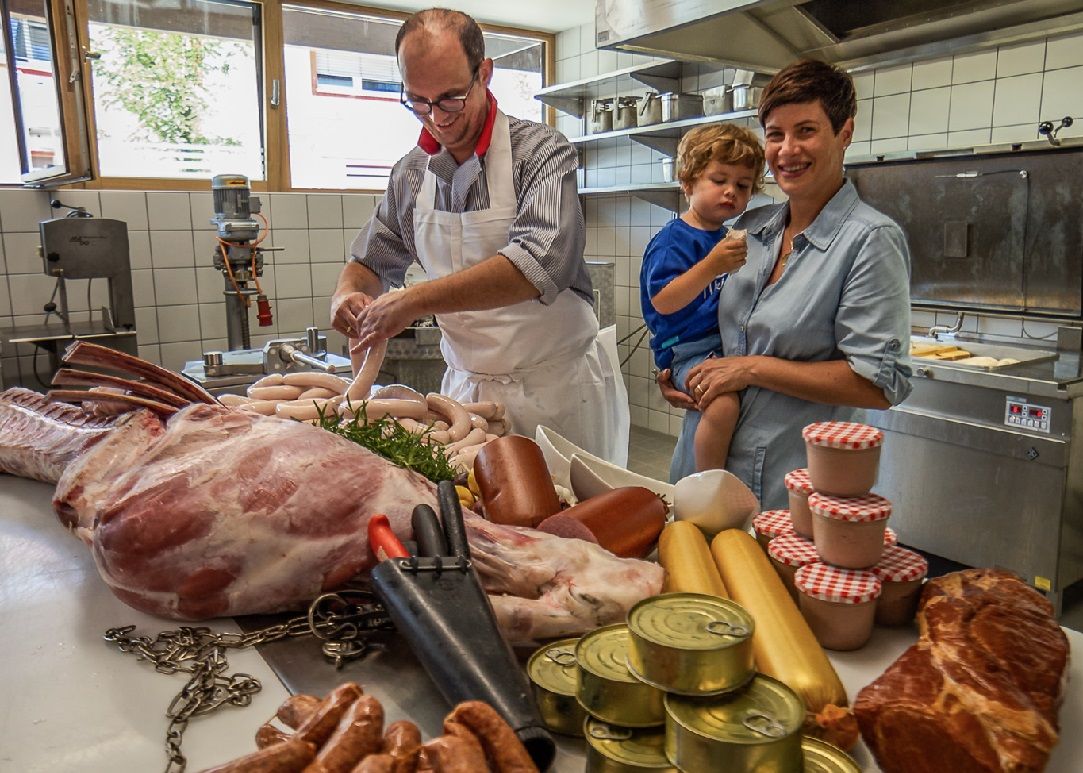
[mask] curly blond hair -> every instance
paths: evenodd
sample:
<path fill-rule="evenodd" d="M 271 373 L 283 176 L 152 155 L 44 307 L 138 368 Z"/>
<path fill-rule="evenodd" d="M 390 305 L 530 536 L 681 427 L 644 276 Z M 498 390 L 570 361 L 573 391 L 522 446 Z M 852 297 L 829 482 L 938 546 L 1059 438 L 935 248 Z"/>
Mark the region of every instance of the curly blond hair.
<path fill-rule="evenodd" d="M 723 164 L 748 166 L 753 172 L 753 193 L 759 192 L 762 188 L 765 160 L 763 147 L 757 135 L 747 128 L 730 123 L 715 123 L 698 126 L 684 135 L 679 144 L 676 164 L 678 180 L 685 189 L 696 180 L 713 160 Z"/>

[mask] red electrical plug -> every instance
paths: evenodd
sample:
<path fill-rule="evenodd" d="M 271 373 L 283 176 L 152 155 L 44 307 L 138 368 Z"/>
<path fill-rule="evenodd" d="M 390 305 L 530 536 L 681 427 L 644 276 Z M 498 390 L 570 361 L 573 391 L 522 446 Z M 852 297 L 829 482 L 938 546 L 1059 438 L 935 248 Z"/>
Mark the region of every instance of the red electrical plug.
<path fill-rule="evenodd" d="M 259 327 L 265 327 L 273 325 L 272 312 L 268 297 L 264 294 L 257 295 L 257 316 Z"/>

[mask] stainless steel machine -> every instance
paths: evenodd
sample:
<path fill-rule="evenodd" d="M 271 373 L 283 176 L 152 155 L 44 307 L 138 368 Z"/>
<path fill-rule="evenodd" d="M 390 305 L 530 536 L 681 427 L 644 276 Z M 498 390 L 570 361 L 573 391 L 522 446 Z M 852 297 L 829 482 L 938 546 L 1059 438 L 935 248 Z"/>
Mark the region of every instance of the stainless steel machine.
<path fill-rule="evenodd" d="M 868 421 L 886 431 L 878 491 L 894 503 L 892 523 L 903 543 L 967 565 L 1004 567 L 1020 574 L 1059 605 L 1064 588 L 1083 579 L 1083 375 L 1080 367 L 1083 314 L 1083 146 L 1055 148 L 1043 142 L 1021 147 L 990 148 L 990 153 L 903 159 L 852 167 L 847 171 L 864 200 L 893 217 L 906 231 L 912 255 L 912 298 L 915 306 L 952 310 L 960 314 L 1011 315 L 1019 331 L 1032 319 L 1058 323 L 1056 341 L 960 333 L 961 324 L 932 330 L 942 342 L 951 343 L 982 359 L 970 364 L 914 357 L 913 393 L 900 407 L 868 413 Z"/>
<path fill-rule="evenodd" d="M 314 327 L 307 328 L 305 337 L 274 339 L 259 349 L 252 349 L 249 315 L 251 303 L 256 302 L 258 324 L 262 327 L 271 326 L 273 319 L 269 300 L 259 283 L 264 263 L 260 222 L 255 219 L 262 209 L 259 198 L 251 195 L 248 178 L 242 175 L 224 174 L 212 178 L 214 217 L 209 221 L 217 227 L 218 246 L 213 257 L 213 266 L 223 273 L 229 351 L 206 351 L 201 360 L 187 362 L 182 372 L 215 394 L 244 392 L 248 385 L 265 375 L 276 372 L 311 370 L 350 374 L 351 367 L 349 359 L 327 352 L 327 338 Z"/>
<path fill-rule="evenodd" d="M 35 353 L 33 373 L 23 373 L 20 368 L 9 369 L 3 373 L 4 388 L 18 385 L 44 389 L 60 364 L 59 355 L 74 338 L 87 339 L 134 355 L 138 353 L 127 228 L 123 221 L 94 217 L 82 207 L 69 207 L 55 198 L 51 203 L 53 210 L 68 209 L 67 215 L 39 222 L 40 252 L 44 274 L 55 279 L 52 295 L 43 306 L 43 318 L 41 324 L 12 327 L 1 332 L 4 357 L 20 355 L 19 345 L 30 345 Z M 69 282 L 85 279 L 88 300 L 93 281 L 104 279 L 108 287 L 108 303 L 98 309 L 88 308 L 89 318 L 84 321 L 74 321 L 69 302 Z M 39 352 L 47 353 L 48 366 L 38 367 Z"/>

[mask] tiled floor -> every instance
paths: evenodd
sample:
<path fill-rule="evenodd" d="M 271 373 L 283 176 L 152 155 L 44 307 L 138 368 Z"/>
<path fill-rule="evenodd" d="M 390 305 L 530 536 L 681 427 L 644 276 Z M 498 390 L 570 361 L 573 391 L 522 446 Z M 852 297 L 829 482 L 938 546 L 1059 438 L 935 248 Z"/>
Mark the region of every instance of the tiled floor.
<path fill-rule="evenodd" d="M 669 465 L 676 438 L 644 428 L 632 426 L 630 435 L 629 458 L 628 469 L 659 480 L 668 480 Z M 1066 627 L 1083 632 L 1083 582 L 1079 582 L 1065 590 L 1062 602 L 1061 624 Z M 932 556 L 930 562 L 932 574 L 940 574 L 960 568 L 961 565 Z"/>

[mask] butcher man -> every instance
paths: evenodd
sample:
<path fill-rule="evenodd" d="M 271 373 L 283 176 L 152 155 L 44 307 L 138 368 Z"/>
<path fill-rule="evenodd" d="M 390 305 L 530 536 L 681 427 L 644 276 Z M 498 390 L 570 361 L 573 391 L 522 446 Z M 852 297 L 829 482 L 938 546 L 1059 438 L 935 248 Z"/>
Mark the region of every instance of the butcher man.
<path fill-rule="evenodd" d="M 545 125 L 504 115 L 488 88 L 495 65 L 485 56 L 482 30 L 471 17 L 456 11 L 429 9 L 411 16 L 398 32 L 395 47 L 403 82 L 401 100 L 423 126 L 416 146 L 394 165 L 384 199 L 355 240 L 331 301 L 332 326 L 364 348 L 395 335 L 419 318 L 434 314 L 442 332 L 442 351 L 447 367 L 440 391 L 463 402 L 493 400 L 504 404 L 512 431 L 532 437 L 538 424 L 544 424 L 589 451 L 622 465 L 627 458 L 627 405 L 619 394 L 612 362 L 599 345 L 591 282 L 583 259 L 584 223 L 577 190 L 575 150 L 562 135 Z M 403 286 L 406 270 L 416 259 L 430 280 L 392 293 L 389 288 Z"/>

